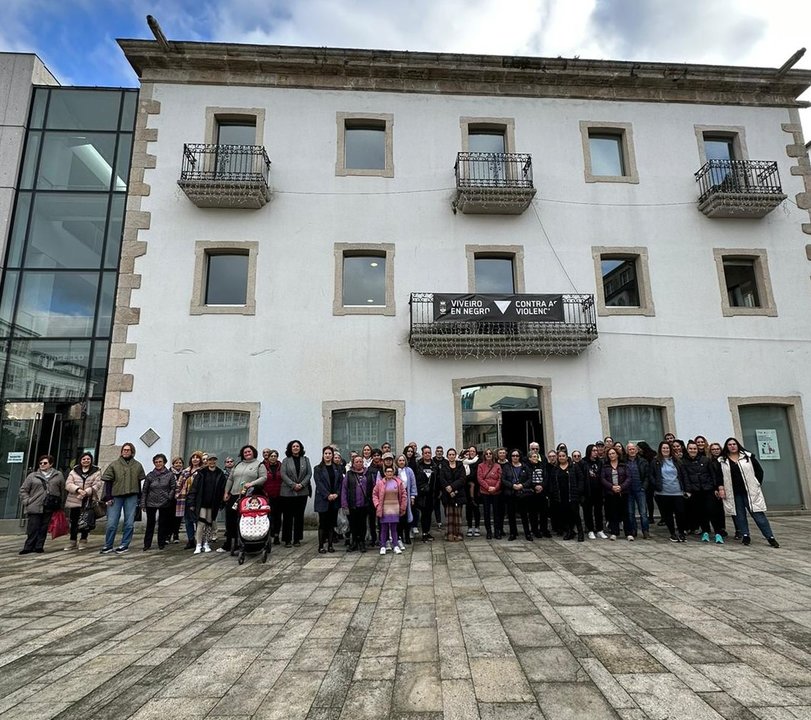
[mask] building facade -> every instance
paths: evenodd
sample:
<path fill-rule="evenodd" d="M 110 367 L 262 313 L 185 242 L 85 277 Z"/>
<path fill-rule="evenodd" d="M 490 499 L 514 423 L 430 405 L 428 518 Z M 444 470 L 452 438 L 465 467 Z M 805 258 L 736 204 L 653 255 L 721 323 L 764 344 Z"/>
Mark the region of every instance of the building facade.
<path fill-rule="evenodd" d="M 0 319 L 0 523 L 7 525 L 20 516 L 18 492 L 21 482 L 40 454 L 54 454 L 59 467 L 69 468 L 83 450 L 98 451 L 112 324 L 137 96 L 137 90 L 61 88 L 34 55 L 6 55 L 0 58 L 0 74 L 9 90 L 3 141 L 9 162 L 2 167 L 12 183 L 2 200 L 9 207 L 4 239 Z"/>
<path fill-rule="evenodd" d="M 665 431 L 720 440 L 735 434 L 754 449 L 765 437 L 780 449 L 769 454 L 767 496 L 774 507 L 801 508 L 808 504 L 809 344 L 809 168 L 795 99 L 811 84 L 810 72 L 741 68 L 188 43 L 119 42 L 142 81 L 102 441 L 108 458 L 125 439 L 187 456 L 195 447 L 232 452 L 243 442 L 278 447 L 297 437 L 315 454 L 329 441 L 348 451 L 367 441 L 526 446 L 530 440 L 581 448 L 605 434 L 655 443 Z"/>

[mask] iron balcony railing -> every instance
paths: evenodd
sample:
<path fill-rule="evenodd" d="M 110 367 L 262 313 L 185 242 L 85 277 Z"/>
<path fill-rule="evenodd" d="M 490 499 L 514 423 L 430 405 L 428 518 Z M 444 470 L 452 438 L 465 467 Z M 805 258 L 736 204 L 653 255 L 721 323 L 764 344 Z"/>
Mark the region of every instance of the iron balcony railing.
<path fill-rule="evenodd" d="M 459 152 L 455 166 L 456 182 L 458 189 L 477 188 L 534 188 L 531 155 L 523 153 L 503 153 Z"/>
<path fill-rule="evenodd" d="M 716 160 L 708 160 L 703 167 L 695 173 L 695 178 L 699 185 L 700 192 L 699 203 L 703 203 L 713 195 L 718 193 L 754 196 L 777 196 L 783 194 L 779 174 L 777 162 L 773 161 L 743 160 Z"/>
<path fill-rule="evenodd" d="M 493 357 L 519 355 L 575 355 L 586 349 L 598 336 L 594 296 L 590 294 L 560 294 L 562 310 L 561 320 L 489 320 L 467 319 L 462 320 L 436 319 L 434 315 L 436 304 L 442 305 L 440 300 L 435 304 L 435 292 L 415 292 L 410 295 L 410 326 L 409 345 L 422 355 L 462 357 Z M 510 295 L 502 297 L 520 302 L 522 297 L 539 297 L 534 296 Z"/>
<path fill-rule="evenodd" d="M 180 183 L 216 182 L 221 183 L 262 183 L 267 187 L 270 165 L 270 161 L 263 146 L 202 144 L 184 144 Z"/>

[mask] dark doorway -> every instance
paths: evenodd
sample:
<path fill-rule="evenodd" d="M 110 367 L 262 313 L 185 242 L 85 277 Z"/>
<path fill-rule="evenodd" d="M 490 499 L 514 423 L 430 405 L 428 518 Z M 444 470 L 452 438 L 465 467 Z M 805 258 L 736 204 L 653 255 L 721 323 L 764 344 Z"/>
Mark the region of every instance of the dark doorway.
<path fill-rule="evenodd" d="M 539 411 L 535 410 L 502 410 L 502 426 L 501 430 L 503 446 L 509 449 L 516 448 L 525 453 L 532 441 L 540 444 L 542 455 L 545 450 Z"/>

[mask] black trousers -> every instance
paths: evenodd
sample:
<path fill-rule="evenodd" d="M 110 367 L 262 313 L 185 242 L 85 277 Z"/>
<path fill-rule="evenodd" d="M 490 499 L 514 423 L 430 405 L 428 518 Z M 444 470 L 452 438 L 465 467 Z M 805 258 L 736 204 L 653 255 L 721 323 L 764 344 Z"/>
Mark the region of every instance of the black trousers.
<path fill-rule="evenodd" d="M 497 538 L 501 537 L 503 533 L 504 511 L 503 499 L 501 495 L 487 495 L 483 494 L 482 497 L 484 508 L 484 522 L 487 533 L 494 533 Z"/>
<path fill-rule="evenodd" d="M 696 525 L 691 525 L 691 529 L 694 527 L 700 528 L 702 532 L 713 534 L 720 533 L 721 528 L 717 524 L 717 517 L 716 504 L 719 500 L 715 495 L 714 491 L 703 490 L 691 493 L 690 504 L 692 507 L 692 517 Z"/>
<path fill-rule="evenodd" d="M 318 513 L 319 519 L 319 546 L 321 546 L 326 542 L 331 546 L 333 543 L 331 538 L 337 524 L 338 508 Z"/>
<path fill-rule="evenodd" d="M 578 534 L 583 534 L 583 527 L 580 512 L 580 504 L 576 501 L 570 501 L 561 503 L 563 514 L 563 519 L 565 530 L 569 532 L 576 530 Z"/>
<path fill-rule="evenodd" d="M 348 518 L 353 546 L 365 542 L 368 508 L 362 508 L 350 509 Z"/>
<path fill-rule="evenodd" d="M 611 535 L 620 535 L 620 522 L 626 523 L 627 509 L 627 495 L 612 492 L 610 495 L 605 495 L 604 502 Z"/>
<path fill-rule="evenodd" d="M 399 539 L 403 541 L 404 544 L 411 544 L 411 524 L 408 520 L 408 515 L 406 511 L 406 514 L 400 516 L 397 529 Z"/>
<path fill-rule="evenodd" d="M 530 524 L 534 535 L 540 537 L 549 532 L 549 499 L 545 492 L 537 493 L 528 498 Z"/>
<path fill-rule="evenodd" d="M 286 543 L 293 542 L 300 542 L 303 537 L 303 526 L 304 516 L 308 497 L 288 497 L 280 498 L 282 502 L 282 541 Z"/>
<path fill-rule="evenodd" d="M 552 530 L 555 534 L 560 535 L 564 532 L 563 525 L 563 516 L 561 504 L 558 500 L 549 497 L 549 516 Z"/>
<path fill-rule="evenodd" d="M 662 518 L 665 522 L 671 535 L 676 535 L 677 529 L 679 534 L 685 534 L 686 530 L 685 503 L 685 498 L 680 495 L 675 496 L 663 495 L 656 495 L 656 499 L 660 512 Z"/>
<path fill-rule="evenodd" d="M 469 492 L 466 505 L 466 524 L 468 528 L 479 528 L 480 526 L 481 516 L 478 497 L 473 497 Z"/>
<path fill-rule="evenodd" d="M 374 545 L 377 541 L 379 529 L 378 526 L 378 520 L 374 511 L 374 508 L 370 508 L 368 514 L 368 527 L 370 539 L 370 543 Z"/>
<path fill-rule="evenodd" d="M 584 498 L 583 509 L 583 515 L 586 531 L 595 533 L 603 531 L 604 527 L 603 502 L 603 497 L 601 493 L 594 496 Z"/>
<path fill-rule="evenodd" d="M 27 517 L 27 536 L 23 549 L 30 552 L 35 551 L 42 550 L 47 536 L 48 526 L 53 512 L 46 512 L 44 513 L 29 513 Z"/>
<path fill-rule="evenodd" d="M 517 516 L 520 516 L 525 537 L 531 534 L 531 527 L 529 522 L 527 502 L 524 497 L 512 495 L 506 496 L 507 504 L 507 510 L 510 535 L 517 536 Z"/>
<path fill-rule="evenodd" d="M 87 540 L 89 534 L 89 530 L 79 531 L 78 526 L 79 521 L 82 510 L 82 506 L 70 508 L 69 512 L 70 534 L 70 540 L 75 543 L 80 535 L 82 540 Z"/>
<path fill-rule="evenodd" d="M 144 548 L 147 549 L 151 548 L 157 519 L 157 543 L 159 548 L 163 548 L 171 538 L 174 527 L 174 512 L 173 507 L 163 508 L 145 507 L 146 519 L 146 523 L 144 537 Z"/>

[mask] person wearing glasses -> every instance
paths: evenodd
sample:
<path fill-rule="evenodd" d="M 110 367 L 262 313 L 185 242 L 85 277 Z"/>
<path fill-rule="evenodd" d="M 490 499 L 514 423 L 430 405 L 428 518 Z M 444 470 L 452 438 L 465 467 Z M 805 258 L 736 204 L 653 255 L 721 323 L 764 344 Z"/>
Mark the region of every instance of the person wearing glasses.
<path fill-rule="evenodd" d="M 43 553 L 49 525 L 52 513 L 62 507 L 65 488 L 65 479 L 61 472 L 53 467 L 54 459 L 52 455 L 44 455 L 39 458 L 38 469 L 30 473 L 21 484 L 19 495 L 23 509 L 27 515 L 26 539 L 23 547 L 19 552 L 20 556 L 31 553 Z M 58 498 L 58 507 L 56 501 L 50 498 Z"/>
<path fill-rule="evenodd" d="M 510 462 L 502 471 L 502 487 L 506 498 L 509 528 L 509 533 L 508 541 L 513 541 L 517 539 L 517 525 L 516 516 L 520 514 L 524 535 L 527 541 L 533 541 L 528 513 L 527 499 L 533 491 L 531 487 L 528 469 L 522 461 L 521 452 L 517 449 L 513 449 L 510 453 Z"/>
<path fill-rule="evenodd" d="M 119 555 L 127 553 L 133 536 L 135 512 L 138 504 L 142 481 L 146 476 L 143 466 L 135 458 L 135 446 L 128 442 L 122 445 L 119 457 L 106 468 L 102 476 L 105 483 L 105 498 L 108 507 L 104 547 L 100 550 L 100 554 L 108 554 L 114 552 Z M 115 538 L 122 513 L 124 517 L 124 526 L 121 544 L 114 549 Z"/>

